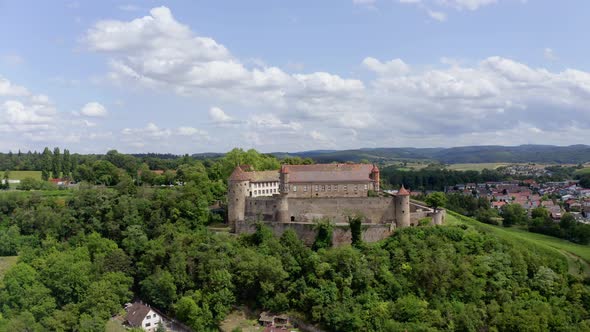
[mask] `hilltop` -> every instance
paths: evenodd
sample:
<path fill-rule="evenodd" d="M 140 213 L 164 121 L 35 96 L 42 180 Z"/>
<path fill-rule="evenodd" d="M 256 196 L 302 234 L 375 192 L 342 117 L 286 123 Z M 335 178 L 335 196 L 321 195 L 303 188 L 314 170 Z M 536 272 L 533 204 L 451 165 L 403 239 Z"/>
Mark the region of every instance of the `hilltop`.
<path fill-rule="evenodd" d="M 496 163 L 500 162 L 519 163 L 566 163 L 573 164 L 590 162 L 590 146 L 586 145 L 557 146 L 549 145 L 536 145 L 502 146 L 491 145 L 487 146 L 469 146 L 446 148 L 367 148 L 345 150 L 316 150 L 291 153 L 279 152 L 271 153 L 276 156 L 282 158 L 289 156 L 294 156 L 313 159 L 317 162 L 344 162 L 348 161 L 357 162 L 364 159 L 372 162 L 397 161 L 431 161 L 449 164 L 458 163 Z"/>

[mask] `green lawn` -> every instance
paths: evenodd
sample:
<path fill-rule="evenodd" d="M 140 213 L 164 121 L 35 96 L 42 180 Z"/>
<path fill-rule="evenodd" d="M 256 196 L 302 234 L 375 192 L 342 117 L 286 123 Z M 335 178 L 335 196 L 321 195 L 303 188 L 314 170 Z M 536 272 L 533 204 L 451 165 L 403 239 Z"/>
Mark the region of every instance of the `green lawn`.
<path fill-rule="evenodd" d="M 503 166 L 507 166 L 509 164 L 505 163 L 462 163 L 458 164 L 451 164 L 448 168 L 452 170 L 463 171 L 467 171 L 471 170 L 476 171 L 481 171 L 484 169 L 488 169 L 493 170 Z"/>
<path fill-rule="evenodd" d="M 502 238 L 510 239 L 529 244 L 533 243 L 542 247 L 558 253 L 565 257 L 568 263 L 570 273 L 574 275 L 583 276 L 590 276 L 590 246 L 586 245 L 580 245 L 558 238 L 541 234 L 529 232 L 525 230 L 513 227 L 507 228 L 500 226 L 496 226 L 485 224 L 473 219 L 458 214 L 451 211 L 447 211 L 447 225 L 467 224 L 473 226 L 482 231 L 493 233 Z M 580 267 L 584 271 L 581 275 L 580 271 Z"/>
<path fill-rule="evenodd" d="M 9 179 L 16 180 L 22 180 L 25 178 L 33 178 L 39 180 L 41 180 L 41 176 L 42 172 L 40 171 L 9 171 Z M 3 170 L 1 173 L 0 171 L 0 175 L 3 179 L 4 174 Z"/>
<path fill-rule="evenodd" d="M 0 285 L 2 284 L 2 280 L 6 271 L 16 264 L 17 262 L 18 256 L 0 256 Z"/>

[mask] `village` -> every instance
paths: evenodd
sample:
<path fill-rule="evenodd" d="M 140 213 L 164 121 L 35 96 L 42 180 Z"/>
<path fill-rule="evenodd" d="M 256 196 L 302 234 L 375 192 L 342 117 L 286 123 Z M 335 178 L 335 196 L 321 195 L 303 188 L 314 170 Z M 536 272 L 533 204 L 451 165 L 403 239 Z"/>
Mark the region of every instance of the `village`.
<path fill-rule="evenodd" d="M 557 182 L 548 182 L 540 183 L 533 179 L 527 179 L 520 181 L 511 181 L 457 184 L 453 186 L 449 186 L 445 188 L 445 193 L 461 193 L 465 195 L 471 195 L 478 198 L 483 197 L 487 198 L 490 202 L 490 207 L 500 210 L 504 205 L 511 204 L 517 204 L 521 206 L 530 213 L 531 210 L 538 207 L 543 207 L 548 210 L 552 219 L 558 222 L 565 212 L 569 212 L 579 222 L 590 224 L 590 189 L 581 187 L 578 180 L 569 180 Z"/>

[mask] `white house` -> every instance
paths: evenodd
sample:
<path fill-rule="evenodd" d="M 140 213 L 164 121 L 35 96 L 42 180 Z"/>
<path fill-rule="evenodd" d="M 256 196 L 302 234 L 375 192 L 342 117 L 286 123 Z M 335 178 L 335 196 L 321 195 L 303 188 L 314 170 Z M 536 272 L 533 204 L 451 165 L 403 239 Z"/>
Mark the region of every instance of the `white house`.
<path fill-rule="evenodd" d="M 139 327 L 148 332 L 153 332 L 157 329 L 160 322 L 164 323 L 162 315 L 156 310 L 147 305 L 140 302 L 134 302 L 136 303 L 126 305 L 127 316 L 126 314 L 126 320 L 127 324 L 131 327 Z"/>

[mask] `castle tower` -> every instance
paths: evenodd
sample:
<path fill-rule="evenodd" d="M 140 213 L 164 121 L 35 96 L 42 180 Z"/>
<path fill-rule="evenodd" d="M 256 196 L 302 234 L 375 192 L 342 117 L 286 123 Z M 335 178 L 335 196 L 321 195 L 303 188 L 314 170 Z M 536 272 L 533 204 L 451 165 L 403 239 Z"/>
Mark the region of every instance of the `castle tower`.
<path fill-rule="evenodd" d="M 245 207 L 246 198 L 249 194 L 249 177 L 247 173 L 243 171 L 239 164 L 234 170 L 228 180 L 228 222 L 232 232 L 236 232 L 236 223 L 245 219 Z"/>
<path fill-rule="evenodd" d="M 374 163 L 373 165 L 373 169 L 372 169 L 370 178 L 373 180 L 374 187 L 374 191 L 379 191 L 380 189 L 380 173 L 378 168 Z"/>
<path fill-rule="evenodd" d="M 279 190 L 281 194 L 288 194 L 289 177 L 289 173 L 287 165 L 282 165 L 280 170 L 279 179 Z"/>
<path fill-rule="evenodd" d="M 410 192 L 404 188 L 403 183 L 400 189 L 394 198 L 395 206 L 395 211 L 396 227 L 410 227 Z"/>
<path fill-rule="evenodd" d="M 283 223 L 292 221 L 290 219 L 289 212 L 288 199 L 287 194 L 283 193 L 280 193 L 278 198 L 277 199 L 277 215 L 276 220 Z"/>

